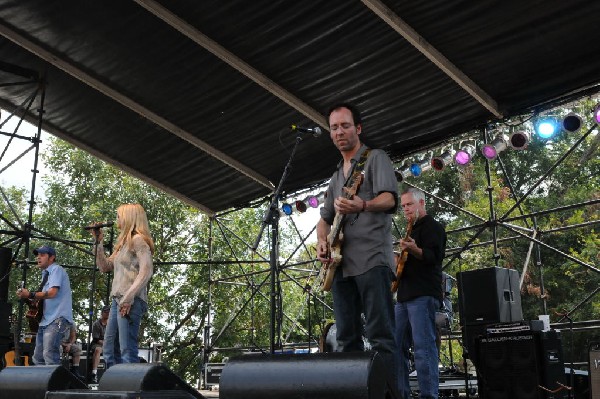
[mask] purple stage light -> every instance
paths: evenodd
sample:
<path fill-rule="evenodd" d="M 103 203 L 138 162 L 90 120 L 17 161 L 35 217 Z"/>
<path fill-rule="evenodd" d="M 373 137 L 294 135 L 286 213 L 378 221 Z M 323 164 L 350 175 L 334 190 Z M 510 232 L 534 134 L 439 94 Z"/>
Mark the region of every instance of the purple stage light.
<path fill-rule="evenodd" d="M 482 147 L 482 152 L 484 156 L 486 158 L 491 160 L 496 158 L 497 156 L 497 152 L 495 148 L 490 144 L 487 144 Z"/>
<path fill-rule="evenodd" d="M 317 208 L 319 205 L 319 201 L 317 197 L 315 196 L 309 196 L 306 201 L 311 208 Z"/>
<path fill-rule="evenodd" d="M 466 145 L 457 151 L 454 156 L 454 160 L 457 165 L 464 166 L 468 164 L 471 160 L 473 156 L 474 152 L 474 147 L 470 144 Z"/>
<path fill-rule="evenodd" d="M 492 160 L 496 158 L 500 152 L 504 151 L 508 146 L 507 142 L 507 138 L 503 135 L 499 134 L 488 144 L 483 145 L 482 149 L 482 153 L 487 159 Z"/>

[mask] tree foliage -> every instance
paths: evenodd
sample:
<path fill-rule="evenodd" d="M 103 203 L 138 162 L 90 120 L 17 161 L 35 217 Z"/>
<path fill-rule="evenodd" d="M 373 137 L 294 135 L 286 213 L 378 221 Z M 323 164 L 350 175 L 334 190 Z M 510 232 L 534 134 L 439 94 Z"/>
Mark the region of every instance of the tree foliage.
<path fill-rule="evenodd" d="M 446 224 L 449 238 L 444 270 L 452 276 L 461 271 L 494 266 L 513 268 L 526 275 L 521 291 L 525 319 L 536 319 L 539 314 L 549 313 L 552 322 L 566 321 L 561 315 L 568 311 L 572 320 L 580 321 L 597 319 L 600 298 L 596 295 L 589 297 L 600 284 L 598 240 L 598 204 L 580 205 L 600 199 L 599 179 L 600 163 L 597 153 L 599 137 L 596 126 L 589 117 L 595 101 L 585 99 L 568 107 L 552 110 L 552 115 L 560 122 L 570 111 L 584 116 L 584 125 L 579 132 L 571 133 L 564 131 L 550 140 L 543 141 L 532 133 L 532 125 L 517 118 L 486 127 L 489 133 L 488 143 L 497 133 L 508 135 L 517 130 L 526 130 L 533 134 L 526 150 L 519 151 L 509 148 L 496 159 L 489 162 L 489 179 L 485 158 L 478 154 L 470 164 L 463 168 L 454 167 L 407 180 L 411 183 L 442 199 L 428 198 L 428 212 Z M 575 360 L 581 360 L 579 354 L 584 353 L 587 342 L 598 336 L 583 333 L 576 336 Z M 529 263 L 525 265 L 534 230 L 540 243 L 533 245 Z M 504 218 L 539 213 L 535 216 L 504 222 Z M 455 306 L 459 302 L 456 288 L 452 293 Z M 563 255 L 567 254 L 591 267 L 587 267 Z M 494 230 L 498 239 L 496 250 L 493 245 Z M 477 131 L 477 140 L 481 144 L 483 134 Z M 404 219 L 398 215 L 397 224 L 402 225 Z M 562 208 L 546 214 L 542 211 Z M 483 226 L 463 230 L 466 226 Z M 460 251 L 471 241 L 466 251 Z M 443 200 L 447 201 L 459 208 L 447 204 Z"/>
<path fill-rule="evenodd" d="M 74 314 L 82 341 L 87 342 L 90 324 L 98 316 L 100 307 L 109 301 L 111 275 L 94 272 L 93 247 L 90 234 L 82 228 L 94 221 L 115 221 L 117 207 L 123 203 L 140 203 L 146 209 L 156 247 L 154 255 L 154 274 L 149 286 L 149 311 L 143 320 L 140 335 L 140 347 L 146 347 L 153 343 L 164 344 L 163 360 L 178 374 L 190 381 L 198 380 L 205 352 L 209 360 L 216 361 L 245 349 L 265 350 L 270 345 L 270 278 L 269 252 L 270 230 L 266 229 L 256 254 L 250 252 L 250 244 L 257 236 L 264 209 L 251 208 L 238 210 L 219 217 L 209 218 L 193 208 L 58 139 L 53 139 L 49 152 L 43 155 L 43 160 L 52 173 L 45 179 L 45 195 L 37 199 L 32 225 L 31 249 L 45 243 L 54 244 L 58 254 L 58 262 L 67 267 L 73 289 Z M 303 286 L 292 282 L 281 284 L 278 307 L 283 331 L 292 325 L 294 333 L 288 337 L 290 342 L 302 337 L 294 331 L 303 325 L 298 314 L 303 302 Z M 8 197 L 0 209 L 4 215 L 9 215 L 8 202 L 17 210 L 22 221 L 27 221 L 27 191 L 11 188 L 6 190 Z M 283 221 L 280 230 L 280 262 L 290 255 L 291 228 Z M 17 282 L 22 279 L 24 266 L 11 271 L 11 291 L 16 290 Z M 39 279 L 37 270 L 28 268 L 27 286 L 37 286 Z M 115 235 L 105 234 L 105 248 L 110 248 L 118 232 L 110 230 Z M 231 350 L 214 351 L 214 346 Z M 285 271 L 289 277 L 298 273 Z M 29 268 L 34 262 L 31 255 Z"/>
<path fill-rule="evenodd" d="M 55 138 L 43 160 L 52 172 L 45 181 L 45 195 L 38 196 L 32 223 L 31 248 L 50 242 L 57 248 L 59 262 L 67 267 L 73 288 L 74 312 L 82 341 L 87 341 L 90 319 L 97 318 L 99 308 L 108 300 L 111 276 L 94 271 L 93 247 L 90 234 L 81 228 L 91 222 L 115 220 L 116 207 L 123 203 L 138 202 L 146 208 L 156 245 L 154 274 L 150 283 L 149 310 L 142 323 L 140 346 L 156 343 L 164 344 L 163 360 L 178 374 L 190 381 L 198 380 L 204 358 L 215 362 L 246 350 L 267 350 L 270 344 L 271 306 L 275 302 L 276 338 L 281 337 L 282 345 L 318 340 L 326 323 L 332 321 L 331 296 L 316 292 L 314 243 L 300 236 L 292 218 L 280 218 L 277 270 L 271 269 L 269 248 L 271 230 L 268 225 L 256 253 L 250 249 L 259 232 L 266 205 L 232 211 L 212 218 L 66 143 Z M 465 168 L 448 167 L 407 181 L 429 192 L 427 210 L 446 225 L 449 237 L 445 271 L 455 277 L 457 272 L 496 265 L 524 271 L 533 230 L 541 244 L 534 246 L 525 274 L 522 296 L 525 319 L 535 318 L 545 310 L 555 323 L 566 310 L 574 320 L 596 319 L 600 305 L 597 297 L 586 299 L 598 286 L 600 279 L 597 272 L 600 242 L 597 223 L 599 205 L 578 206 L 600 198 L 598 183 L 600 164 L 597 154 L 598 132 L 591 134 L 578 145 L 574 145 L 590 127 L 588 121 L 580 132 L 561 135 L 551 141 L 542 141 L 534 137 L 525 151 L 507 150 L 488 166 L 480 155 Z M 0 205 L 2 216 L 27 221 L 28 193 L 22 189 L 4 188 L 6 199 Z M 517 129 L 531 129 L 517 118 L 490 127 L 495 132 L 509 134 Z M 11 270 L 11 292 L 25 275 L 23 263 Z M 503 219 L 566 206 L 574 206 L 528 218 L 511 220 L 505 224 Z M 395 216 L 396 238 L 402 236 L 405 222 L 399 211 Z M 594 104 L 585 100 L 573 106 L 572 110 L 583 115 Z M 25 277 L 29 286 L 36 286 L 40 276 L 32 268 Z M 9 235 L 2 235 L 4 243 L 16 250 L 24 251 Z M 586 336 L 575 340 L 580 349 L 591 337 Z M 586 267 L 560 254 L 567 254 L 593 267 Z M 557 117 L 563 116 L 572 109 L 554 110 Z M 271 272 L 277 276 L 274 291 L 271 286 Z M 562 163 L 557 161 L 572 148 L 572 152 Z M 451 294 L 456 308 L 457 294 L 456 286 Z M 111 237 L 105 234 L 105 247 L 110 247 Z M 515 208 L 515 202 L 527 193 L 527 197 Z M 455 344 L 455 358 L 459 359 L 460 351 Z M 496 250 L 493 244 L 494 234 L 498 238 Z"/>

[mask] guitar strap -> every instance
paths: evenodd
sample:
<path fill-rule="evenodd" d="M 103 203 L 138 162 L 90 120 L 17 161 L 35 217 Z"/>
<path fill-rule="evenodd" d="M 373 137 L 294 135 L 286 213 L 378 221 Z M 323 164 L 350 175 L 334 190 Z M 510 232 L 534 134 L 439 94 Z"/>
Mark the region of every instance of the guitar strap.
<path fill-rule="evenodd" d="M 371 150 L 370 148 L 367 148 L 362 154 L 358 161 L 354 165 L 352 171 L 349 175 L 345 182 L 344 187 L 350 187 L 358 174 L 362 173 L 363 170 Z"/>
<path fill-rule="evenodd" d="M 46 283 L 48 279 L 49 273 L 47 270 L 43 270 L 45 271 L 42 271 L 42 280 L 40 285 L 38 291 L 42 291 L 44 286 Z"/>

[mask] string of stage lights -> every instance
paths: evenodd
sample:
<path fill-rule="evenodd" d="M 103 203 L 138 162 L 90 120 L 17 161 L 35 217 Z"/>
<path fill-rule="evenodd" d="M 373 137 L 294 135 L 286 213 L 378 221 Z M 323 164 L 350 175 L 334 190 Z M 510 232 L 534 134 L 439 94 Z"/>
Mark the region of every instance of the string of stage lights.
<path fill-rule="evenodd" d="M 409 177 L 419 177 L 425 172 L 431 169 L 439 171 L 450 165 L 455 164 L 460 167 L 468 165 L 476 155 L 476 139 L 467 139 L 460 142 L 456 151 L 451 145 L 444 146 L 440 155 L 425 157 L 412 162 L 406 162 L 395 172 L 399 182 Z M 533 124 L 533 134 L 543 140 L 549 140 L 562 131 L 569 133 L 575 133 L 580 130 L 583 125 L 582 117 L 574 113 L 569 113 L 562 119 L 551 116 L 545 116 L 536 118 Z M 491 142 L 482 144 L 480 148 L 481 154 L 490 161 L 496 159 L 500 153 L 510 148 L 517 150 L 525 150 L 532 138 L 532 133 L 526 129 L 514 130 L 510 135 L 503 133 L 496 133 Z M 593 122 L 600 125 L 600 103 L 593 110 Z"/>
<path fill-rule="evenodd" d="M 428 170 L 442 171 L 448 166 L 454 164 L 461 168 L 468 165 L 476 155 L 477 139 L 466 139 L 458 142 L 458 146 L 455 151 L 454 145 L 450 144 L 443 146 L 440 154 L 432 157 L 433 151 L 429 151 L 429 155 L 413 161 L 404 163 L 396 172 L 397 181 L 401 182 L 408 177 L 418 177 Z M 533 134 L 543 140 L 549 140 L 562 131 L 569 133 L 575 133 L 580 130 L 583 125 L 583 119 L 578 115 L 572 112 L 561 118 L 550 116 L 543 116 L 535 118 L 533 125 Z M 491 142 L 482 144 L 480 148 L 481 154 L 487 159 L 491 161 L 497 158 L 500 153 L 510 148 L 514 150 L 525 150 L 532 139 L 532 133 L 526 129 L 518 129 L 508 135 L 504 133 L 496 133 Z M 325 193 L 324 191 L 314 195 L 310 195 L 301 200 L 283 203 L 280 214 L 289 216 L 295 212 L 304 213 L 309 208 L 318 208 L 323 201 Z M 600 125 L 600 103 L 593 109 L 593 122 Z"/>

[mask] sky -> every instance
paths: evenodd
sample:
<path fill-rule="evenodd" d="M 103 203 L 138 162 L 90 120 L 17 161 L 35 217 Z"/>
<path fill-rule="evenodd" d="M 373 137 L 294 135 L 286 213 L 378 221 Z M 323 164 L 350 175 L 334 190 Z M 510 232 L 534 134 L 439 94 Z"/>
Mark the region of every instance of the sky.
<path fill-rule="evenodd" d="M 4 123 L 9 115 L 6 111 L 0 109 L 0 124 L 4 124 L 0 130 L 3 134 L 0 135 L 0 154 L 6 151 L 0 162 L 0 183 L 2 187 L 9 186 L 16 186 L 30 189 L 33 175 L 32 171 L 34 164 L 35 148 L 30 149 L 24 156 L 17 160 L 15 159 L 34 144 L 30 140 L 15 137 L 11 141 L 9 136 L 3 133 L 13 133 L 18 123 L 18 118 L 11 118 L 8 122 Z M 24 120 L 15 134 L 29 138 L 35 137 L 37 128 Z M 47 170 L 44 166 L 41 157 L 38 161 L 38 169 L 40 172 L 37 177 L 36 191 L 40 190 L 41 176 L 45 174 Z M 40 154 L 45 150 L 47 143 L 48 133 L 42 132 L 40 147 Z"/>

